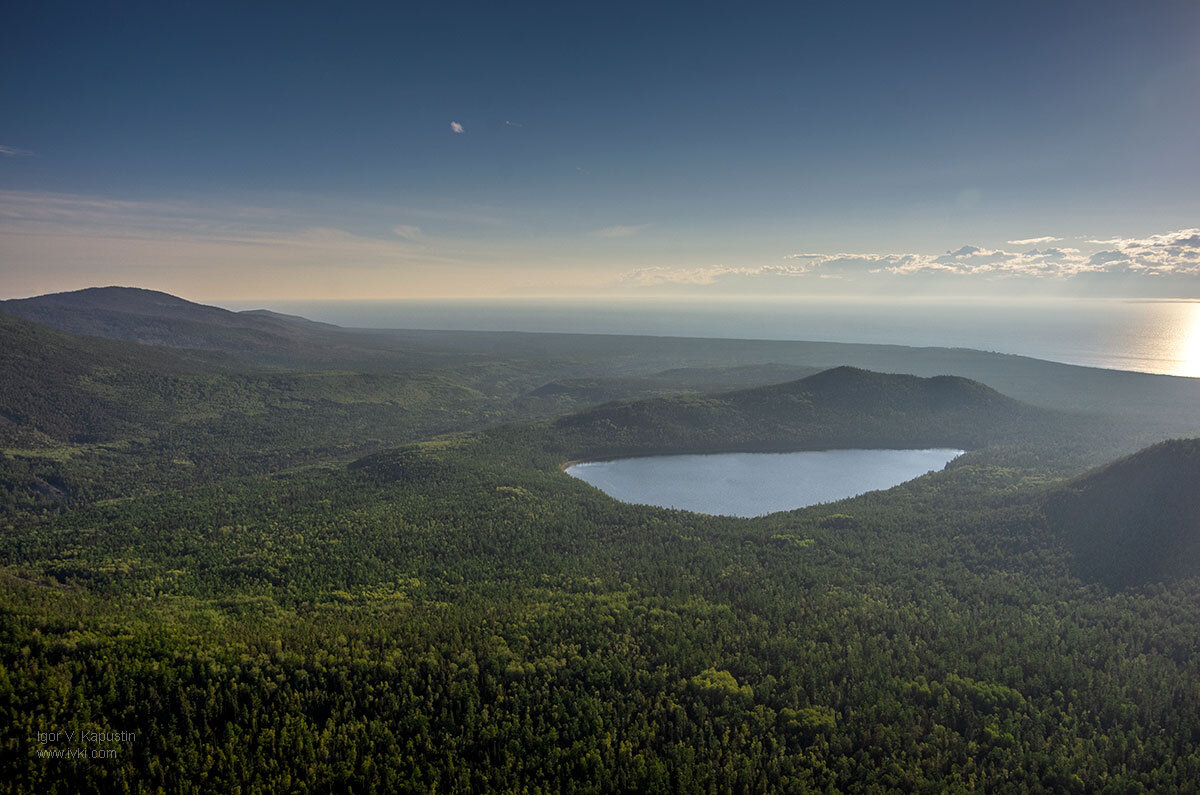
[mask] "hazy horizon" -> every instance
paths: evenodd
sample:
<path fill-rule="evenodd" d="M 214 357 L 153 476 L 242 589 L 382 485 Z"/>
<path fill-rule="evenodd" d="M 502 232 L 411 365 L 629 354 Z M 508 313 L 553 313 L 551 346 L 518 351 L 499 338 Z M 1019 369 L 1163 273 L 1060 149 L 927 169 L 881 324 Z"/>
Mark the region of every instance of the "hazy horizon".
<path fill-rule="evenodd" d="M 1200 7 L 1193 3 L 936 4 L 917 10 L 883 2 L 848 8 L 769 7 L 754 13 L 726 6 L 495 4 L 377 6 L 348 13 L 321 6 L 292 5 L 286 14 L 241 6 L 27 4 L 10 10 L 0 55 L 0 101 L 14 110 L 0 125 L 0 278 L 6 298 L 116 283 L 154 288 L 200 300 L 379 298 L 673 298 L 968 295 L 1200 298 L 1200 159 L 1193 141 L 1200 105 L 1180 100 L 1200 90 Z"/>
<path fill-rule="evenodd" d="M 1003 299 L 885 301 L 881 299 L 780 299 L 598 301 L 579 299 L 573 301 L 471 300 L 279 301 L 222 302 L 223 307 L 236 310 L 267 309 L 348 327 L 615 334 L 893 344 L 920 347 L 959 347 L 1027 356 L 1070 364 L 1193 377 L 1200 376 L 1200 302 L 1062 299 L 1041 299 L 1021 302 Z"/>
<path fill-rule="evenodd" d="M 1200 301 L 1186 299 L 953 297 L 945 296 L 886 298 L 877 296 L 797 297 L 732 296 L 719 299 L 665 297 L 528 299 L 497 296 L 484 299 L 342 299 L 314 300 L 261 299 L 197 301 L 236 312 L 267 310 L 348 328 L 591 334 L 850 343 L 969 349 L 1026 356 L 1060 363 L 1175 376 L 1200 377 Z"/>

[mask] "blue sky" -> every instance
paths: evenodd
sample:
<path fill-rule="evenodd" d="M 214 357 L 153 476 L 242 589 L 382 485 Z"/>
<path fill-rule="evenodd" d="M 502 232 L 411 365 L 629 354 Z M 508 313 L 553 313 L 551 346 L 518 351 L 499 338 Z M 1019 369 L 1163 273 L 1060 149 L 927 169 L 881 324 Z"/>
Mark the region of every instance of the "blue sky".
<path fill-rule="evenodd" d="M 0 273 L 8 296 L 116 282 L 154 287 L 198 298 L 584 296 L 812 294 L 1069 294 L 1200 298 L 1200 3 L 1147 2 L 719 4 L 531 3 L 270 4 L 166 3 L 29 3 L 8 9 L 0 40 Z"/>

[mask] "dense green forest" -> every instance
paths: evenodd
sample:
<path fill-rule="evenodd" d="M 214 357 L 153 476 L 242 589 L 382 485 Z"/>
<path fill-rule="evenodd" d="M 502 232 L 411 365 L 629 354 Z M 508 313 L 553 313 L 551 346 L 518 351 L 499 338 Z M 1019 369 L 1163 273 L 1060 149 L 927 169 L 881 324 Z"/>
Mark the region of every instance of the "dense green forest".
<path fill-rule="evenodd" d="M 1200 791 L 1200 581 L 1197 442 L 1152 443 L 1200 433 L 1196 384 L 966 352 L 800 344 L 403 332 L 351 332 L 279 316 L 217 311 L 146 292 L 108 291 L 31 303 L 0 319 L 0 744 L 0 788 L 14 792 L 579 792 L 942 791 L 1085 792 Z M 840 502 L 749 520 L 622 504 L 560 471 L 568 459 L 650 452 L 869 446 L 956 445 L 968 451 L 937 474 Z"/>

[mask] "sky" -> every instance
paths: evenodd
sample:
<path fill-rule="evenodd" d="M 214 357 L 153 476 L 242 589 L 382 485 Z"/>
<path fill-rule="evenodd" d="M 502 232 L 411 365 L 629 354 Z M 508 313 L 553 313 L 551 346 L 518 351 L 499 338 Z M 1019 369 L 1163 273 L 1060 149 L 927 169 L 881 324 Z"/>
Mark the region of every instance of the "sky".
<path fill-rule="evenodd" d="M 195 300 L 419 298 L 720 298 L 852 296 L 1081 296 L 1200 299 L 1200 2 L 627 3 L 416 2 L 386 3 L 45 2 L 8 5 L 0 41 L 0 298 L 118 283 L 164 290 Z"/>

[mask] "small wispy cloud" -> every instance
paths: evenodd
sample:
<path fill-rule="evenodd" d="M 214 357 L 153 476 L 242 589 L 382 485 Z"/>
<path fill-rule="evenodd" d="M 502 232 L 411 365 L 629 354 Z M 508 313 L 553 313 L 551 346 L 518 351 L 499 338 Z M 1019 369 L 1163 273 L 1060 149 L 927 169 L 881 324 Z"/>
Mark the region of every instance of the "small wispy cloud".
<path fill-rule="evenodd" d="M 1124 249 L 1133 248 L 1174 248 L 1178 247 L 1193 248 L 1200 248 L 1200 229 L 1185 229 L 1173 232 L 1150 236 L 1145 238 L 1124 238 L 1092 239 L 1087 242 L 1095 244 L 1114 246 Z"/>
<path fill-rule="evenodd" d="M 597 230 L 592 233 L 596 236 L 607 238 L 618 238 L 629 237 L 634 235 L 649 227 L 651 224 L 641 224 L 639 225 L 616 225 Z"/>
<path fill-rule="evenodd" d="M 713 284 L 723 277 L 736 276 L 792 276 L 806 274 L 812 269 L 805 265 L 770 265 L 753 267 L 722 265 L 688 268 L 671 268 L 658 266 L 638 268 L 621 275 L 620 281 L 645 286 L 654 286 L 670 284 L 703 285 Z"/>
<path fill-rule="evenodd" d="M 524 126 L 523 124 L 514 122 L 509 120 L 506 120 L 503 122 L 504 126 L 509 127 L 520 128 Z"/>
<path fill-rule="evenodd" d="M 464 126 L 460 123 L 456 121 L 450 121 L 450 127 L 451 131 L 456 134 L 461 134 L 465 132 Z"/>
<path fill-rule="evenodd" d="M 115 283 L 143 283 L 149 273 L 175 284 L 226 283 L 257 283 L 265 290 L 339 289 L 340 280 L 322 275 L 335 272 L 354 273 L 378 286 L 390 283 L 388 274 L 403 274 L 435 283 L 445 269 L 466 268 L 457 278 L 462 282 L 477 257 L 465 243 L 451 239 L 413 243 L 422 230 L 409 224 L 391 228 L 392 234 L 369 236 L 313 222 L 313 216 L 284 208 L 241 207 L 220 202 L 178 201 L 130 201 L 93 196 L 0 190 L 0 282 L 6 291 L 45 292 L 45 285 L 77 283 L 93 274 L 106 273 Z"/>
<path fill-rule="evenodd" d="M 4 145 L 0 145 L 0 156 L 9 157 L 22 157 L 31 156 L 34 154 L 32 151 L 16 147 Z"/>
<path fill-rule="evenodd" d="M 1006 241 L 1010 245 L 1036 245 L 1053 242 L 1061 241 L 1063 238 L 1051 236 L 1042 236 L 1040 237 L 1012 240 Z"/>

